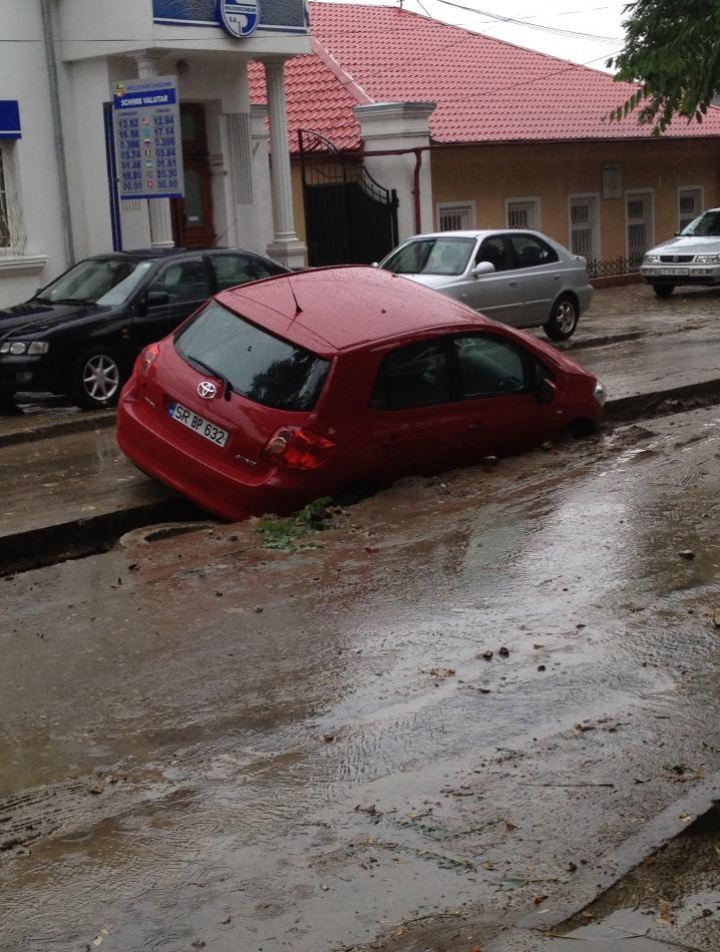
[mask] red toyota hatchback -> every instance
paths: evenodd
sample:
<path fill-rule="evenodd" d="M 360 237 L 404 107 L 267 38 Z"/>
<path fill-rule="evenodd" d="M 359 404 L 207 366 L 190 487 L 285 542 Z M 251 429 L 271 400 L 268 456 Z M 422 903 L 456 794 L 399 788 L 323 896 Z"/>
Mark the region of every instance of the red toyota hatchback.
<path fill-rule="evenodd" d="M 484 318 L 471 309 L 407 279 L 379 269 L 340 267 L 283 275 L 222 292 L 189 318 L 174 334 L 144 349 L 122 394 L 118 414 L 118 445 L 144 471 L 221 517 L 237 520 L 254 514 L 290 512 L 319 497 L 332 496 L 347 488 L 385 486 L 403 475 L 431 473 L 476 463 L 484 457 L 514 454 L 554 438 L 567 429 L 591 430 L 601 417 L 605 393 L 598 380 L 541 340 Z"/>

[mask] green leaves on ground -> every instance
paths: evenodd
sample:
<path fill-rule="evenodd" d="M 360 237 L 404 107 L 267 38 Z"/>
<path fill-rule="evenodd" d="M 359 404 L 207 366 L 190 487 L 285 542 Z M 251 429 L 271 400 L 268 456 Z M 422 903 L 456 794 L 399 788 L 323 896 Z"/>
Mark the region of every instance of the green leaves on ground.
<path fill-rule="evenodd" d="M 316 543 L 307 540 L 311 533 L 329 528 L 336 510 L 330 509 L 331 499 L 324 497 L 309 504 L 296 515 L 286 518 L 271 516 L 262 517 L 257 531 L 263 534 L 263 548 L 290 552 L 315 547 Z"/>

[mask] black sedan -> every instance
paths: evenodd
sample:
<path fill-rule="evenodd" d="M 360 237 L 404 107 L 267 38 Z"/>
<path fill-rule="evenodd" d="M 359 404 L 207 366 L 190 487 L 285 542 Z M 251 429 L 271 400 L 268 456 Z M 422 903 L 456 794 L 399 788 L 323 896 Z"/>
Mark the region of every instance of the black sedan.
<path fill-rule="evenodd" d="M 100 255 L 82 260 L 25 303 L 0 311 L 0 404 L 11 405 L 16 392 L 44 392 L 69 395 L 82 409 L 102 408 L 114 405 L 136 357 L 145 346 L 166 336 L 209 297 L 226 288 L 288 271 L 275 261 L 241 250 L 219 248 L 205 251 L 133 251 Z"/>

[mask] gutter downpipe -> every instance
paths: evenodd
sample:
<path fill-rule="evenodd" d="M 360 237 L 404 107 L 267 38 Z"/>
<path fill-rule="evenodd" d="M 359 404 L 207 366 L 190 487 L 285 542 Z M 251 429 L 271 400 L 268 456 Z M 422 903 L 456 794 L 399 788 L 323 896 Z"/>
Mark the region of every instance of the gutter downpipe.
<path fill-rule="evenodd" d="M 422 158 L 423 148 L 417 148 L 414 150 L 415 156 L 414 185 L 414 206 L 415 228 L 415 233 L 418 234 L 422 232 L 421 211 L 420 182 L 420 174 L 422 162 Z"/>
<path fill-rule="evenodd" d="M 41 9 L 43 28 L 54 136 L 55 154 L 59 183 L 61 210 L 61 216 L 66 264 L 70 268 L 75 262 L 75 255 L 67 169 L 62 122 L 55 42 L 52 18 L 51 0 L 41 0 Z"/>

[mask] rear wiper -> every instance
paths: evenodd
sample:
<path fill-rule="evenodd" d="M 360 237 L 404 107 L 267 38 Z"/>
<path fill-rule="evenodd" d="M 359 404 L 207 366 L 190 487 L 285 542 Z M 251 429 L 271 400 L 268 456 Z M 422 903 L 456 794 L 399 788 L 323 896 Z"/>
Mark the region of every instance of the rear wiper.
<path fill-rule="evenodd" d="M 231 383 L 227 377 L 199 359 L 193 356 L 188 355 L 190 360 L 206 371 L 211 375 L 219 379 L 223 384 L 223 394 L 225 401 L 229 400 L 233 388 Z"/>

